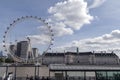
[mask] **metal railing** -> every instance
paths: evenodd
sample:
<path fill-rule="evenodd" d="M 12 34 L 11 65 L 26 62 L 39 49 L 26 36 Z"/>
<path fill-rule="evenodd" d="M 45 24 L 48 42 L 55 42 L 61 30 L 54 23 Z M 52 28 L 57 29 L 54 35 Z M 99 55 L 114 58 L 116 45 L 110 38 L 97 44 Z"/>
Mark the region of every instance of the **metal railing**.
<path fill-rule="evenodd" d="M 57 77 L 59 76 L 53 77 L 44 77 L 40 76 L 42 77 L 36 76 L 32 76 L 28 77 L 14 77 L 10 80 L 120 80 L 120 76 L 110 77 L 105 78 L 107 77 L 91 77 L 85 76 L 87 77 L 79 76 L 75 76 L 69 77 L 71 76 L 67 77 L 59 77 L 61 76 Z M 1 77 L 0 76 L 0 80 L 8 80 L 6 79 L 8 78 L 4 79 Z"/>

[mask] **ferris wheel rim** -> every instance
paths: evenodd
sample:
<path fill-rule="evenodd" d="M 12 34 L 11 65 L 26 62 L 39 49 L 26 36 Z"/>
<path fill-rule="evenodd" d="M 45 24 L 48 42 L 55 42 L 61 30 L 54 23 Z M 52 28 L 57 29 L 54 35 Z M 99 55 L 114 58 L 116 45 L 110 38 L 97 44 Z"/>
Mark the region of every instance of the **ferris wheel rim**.
<path fill-rule="evenodd" d="M 34 19 L 39 21 L 44 24 L 45 27 L 47 27 L 50 33 L 50 41 L 48 45 L 48 46 L 43 53 L 43 54 L 47 53 L 47 51 L 51 49 L 51 45 L 53 45 L 53 40 L 54 42 L 53 35 L 54 37 L 53 31 L 51 27 L 45 20 L 40 17 L 34 16 L 23 16 L 19 18 L 18 18 L 11 23 L 7 28 L 4 33 L 3 38 L 3 46 L 5 53 L 6 51 L 8 55 L 9 53 L 12 57 L 13 58 L 20 58 L 22 61 L 23 59 L 15 55 L 13 55 L 7 47 L 7 41 L 6 40 L 8 35 L 7 35 L 10 31 L 11 28 L 15 26 L 15 25 L 21 21 L 23 21 L 29 19 Z M 9 51 L 9 52 L 8 53 L 8 51 Z"/>

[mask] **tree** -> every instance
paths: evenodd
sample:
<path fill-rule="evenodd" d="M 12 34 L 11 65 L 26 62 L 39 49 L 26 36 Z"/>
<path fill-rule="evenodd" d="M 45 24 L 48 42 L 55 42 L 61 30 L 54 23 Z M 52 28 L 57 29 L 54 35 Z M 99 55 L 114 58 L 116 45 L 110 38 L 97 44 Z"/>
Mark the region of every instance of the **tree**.
<path fill-rule="evenodd" d="M 3 58 L 0 58 L 0 63 L 4 62 Z"/>
<path fill-rule="evenodd" d="M 10 58 L 6 58 L 5 61 L 7 63 L 13 63 L 14 61 L 14 60 Z"/>

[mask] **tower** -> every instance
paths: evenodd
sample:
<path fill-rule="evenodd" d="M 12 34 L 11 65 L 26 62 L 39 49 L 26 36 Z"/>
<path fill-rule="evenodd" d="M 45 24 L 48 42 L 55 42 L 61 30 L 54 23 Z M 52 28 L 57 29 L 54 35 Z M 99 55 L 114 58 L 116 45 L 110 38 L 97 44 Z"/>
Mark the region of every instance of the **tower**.
<path fill-rule="evenodd" d="M 16 54 L 17 56 L 22 58 L 26 58 L 28 50 L 29 43 L 27 42 L 29 41 L 21 41 L 17 43 L 17 53 Z"/>
<path fill-rule="evenodd" d="M 38 57 L 38 48 L 32 48 L 33 53 L 34 57 Z"/>

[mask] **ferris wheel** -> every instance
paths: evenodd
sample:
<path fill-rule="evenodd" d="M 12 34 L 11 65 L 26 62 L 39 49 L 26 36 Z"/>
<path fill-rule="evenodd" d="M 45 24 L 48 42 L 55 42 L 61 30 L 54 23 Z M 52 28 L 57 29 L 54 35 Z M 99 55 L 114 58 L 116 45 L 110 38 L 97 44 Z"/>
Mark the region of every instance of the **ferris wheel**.
<path fill-rule="evenodd" d="M 12 57 L 14 61 L 19 62 L 25 62 L 31 60 L 32 60 L 32 61 L 36 59 L 35 53 L 34 53 L 32 49 L 34 45 L 38 45 L 34 47 L 40 47 L 37 49 L 41 48 L 40 53 L 43 54 L 47 53 L 50 49 L 51 51 L 51 47 L 53 44 L 54 38 L 53 38 L 54 36 L 53 31 L 51 27 L 47 22 L 48 21 L 46 21 L 39 17 L 35 16 L 25 16 L 23 17 L 18 18 L 15 20 L 9 25 L 4 33 L 3 38 L 3 47 L 5 52 Z M 33 22 L 29 22 L 29 25 L 27 25 L 32 27 L 26 27 L 28 28 L 23 27 L 23 29 L 18 28 L 16 29 L 13 28 L 19 27 L 19 23 L 21 25 L 20 23 L 22 23 L 22 27 L 23 25 L 27 26 L 25 22 L 30 20 L 30 21 L 35 21 Z M 34 27 L 30 25 L 34 23 L 38 22 L 37 23 L 37 27 L 38 26 L 40 27 L 32 28 Z M 15 34 L 15 38 L 13 39 L 9 39 L 13 37 L 10 36 L 14 36 Z M 17 33 L 19 33 L 19 34 L 16 38 Z M 22 56 L 23 54 L 24 56 L 24 57 Z M 37 31 L 34 30 L 36 29 Z M 43 48 L 44 46 L 44 50 Z M 15 33 L 12 33 L 13 32 Z M 34 44 L 35 43 L 37 44 Z"/>

